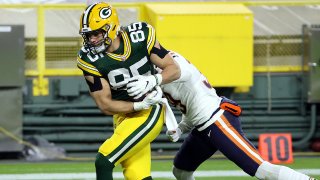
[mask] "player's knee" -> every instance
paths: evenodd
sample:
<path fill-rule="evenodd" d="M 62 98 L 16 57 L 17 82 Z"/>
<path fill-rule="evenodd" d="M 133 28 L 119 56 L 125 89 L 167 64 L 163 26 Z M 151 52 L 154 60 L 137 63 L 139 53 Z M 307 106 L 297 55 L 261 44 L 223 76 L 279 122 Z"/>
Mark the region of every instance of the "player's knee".
<path fill-rule="evenodd" d="M 125 168 L 123 172 L 124 174 L 125 179 L 128 180 L 152 180 L 152 178 L 148 172 L 147 171 L 143 171 L 143 169 L 127 168 Z"/>
<path fill-rule="evenodd" d="M 173 167 L 172 171 L 174 176 L 175 176 L 177 180 L 194 180 L 193 172 L 195 171 L 187 171 L 179 169 L 174 166 Z"/>
<path fill-rule="evenodd" d="M 113 164 L 109 161 L 107 157 L 100 153 L 98 153 L 96 157 L 95 164 L 96 170 L 99 171 L 112 171 L 114 167 L 114 164 Z"/>

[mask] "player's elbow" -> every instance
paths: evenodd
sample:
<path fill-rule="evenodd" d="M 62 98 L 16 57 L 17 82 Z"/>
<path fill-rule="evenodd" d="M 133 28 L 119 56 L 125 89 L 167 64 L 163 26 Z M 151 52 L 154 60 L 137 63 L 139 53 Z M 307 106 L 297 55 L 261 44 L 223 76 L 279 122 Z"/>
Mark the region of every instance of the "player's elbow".
<path fill-rule="evenodd" d="M 110 101 L 103 100 L 99 100 L 101 101 L 97 101 L 96 103 L 101 112 L 105 114 L 106 115 L 113 115 L 116 114 L 111 111 L 112 108 L 111 103 Z"/>
<path fill-rule="evenodd" d="M 116 114 L 112 112 L 105 108 L 100 108 L 100 110 L 103 114 L 108 115 L 113 115 Z"/>
<path fill-rule="evenodd" d="M 190 79 L 192 75 L 191 72 L 186 69 L 181 69 L 179 66 L 178 70 L 179 68 L 179 72 L 177 72 L 177 76 L 179 76 L 173 81 L 176 82 L 182 82 L 186 81 Z"/>

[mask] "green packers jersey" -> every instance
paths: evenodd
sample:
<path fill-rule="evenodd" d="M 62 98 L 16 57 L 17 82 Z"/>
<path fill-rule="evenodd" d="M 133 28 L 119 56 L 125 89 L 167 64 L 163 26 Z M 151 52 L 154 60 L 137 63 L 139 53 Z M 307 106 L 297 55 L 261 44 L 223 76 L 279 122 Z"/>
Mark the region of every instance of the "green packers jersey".
<path fill-rule="evenodd" d="M 119 49 L 112 53 L 105 53 L 93 54 L 84 48 L 84 47 L 79 51 L 77 61 L 77 66 L 83 71 L 88 74 L 106 79 L 110 86 L 113 99 L 122 100 L 131 100 L 131 97 L 127 93 L 126 88 L 129 78 L 139 75 L 150 75 L 155 73 L 155 67 L 150 60 L 150 52 L 155 43 L 155 29 L 150 25 L 143 22 L 137 22 L 129 25 L 120 31 L 121 41 Z"/>

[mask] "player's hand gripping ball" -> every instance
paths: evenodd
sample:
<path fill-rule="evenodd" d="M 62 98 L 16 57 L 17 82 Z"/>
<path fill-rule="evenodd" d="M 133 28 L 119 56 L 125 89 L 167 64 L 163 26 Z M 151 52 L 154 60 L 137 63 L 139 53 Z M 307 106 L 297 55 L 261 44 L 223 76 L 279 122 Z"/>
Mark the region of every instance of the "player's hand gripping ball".
<path fill-rule="evenodd" d="M 156 85 L 155 90 L 154 90 L 147 95 L 146 96 L 142 101 L 136 102 L 133 103 L 133 107 L 135 111 L 138 111 L 143 109 L 147 109 L 151 106 L 157 104 L 162 104 L 164 103 L 164 99 L 162 97 L 163 94 L 161 89 L 158 85 L 157 87 Z"/>
<path fill-rule="evenodd" d="M 128 94 L 131 98 L 131 101 L 136 102 L 142 101 L 151 91 L 152 93 L 152 90 L 148 92 L 139 97 L 135 96 L 131 96 L 128 92 Z M 130 80 L 127 85 L 127 91 L 132 87 L 128 87 L 128 84 L 133 82 L 137 82 L 139 80 L 133 79 L 135 80 Z"/>
<path fill-rule="evenodd" d="M 156 74 L 158 75 L 140 76 L 142 75 L 132 77 L 127 85 L 127 91 L 129 96 L 133 97 L 134 102 L 135 101 L 138 101 L 143 100 L 146 95 L 152 91 L 156 85 L 160 84 L 161 82 L 156 79 L 162 79 L 161 78 L 161 77 L 159 78 L 160 74 Z"/>

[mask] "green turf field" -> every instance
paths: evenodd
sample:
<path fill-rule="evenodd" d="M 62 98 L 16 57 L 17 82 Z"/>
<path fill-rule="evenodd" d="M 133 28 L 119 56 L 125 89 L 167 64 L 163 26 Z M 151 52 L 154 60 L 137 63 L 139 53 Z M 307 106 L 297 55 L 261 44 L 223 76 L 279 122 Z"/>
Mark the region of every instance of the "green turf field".
<path fill-rule="evenodd" d="M 39 162 L 13 161 L 0 161 L 0 180 L 2 175 L 7 174 L 19 174 L 42 173 L 94 173 L 94 162 L 92 161 L 81 162 L 71 161 L 61 161 Z M 225 159 L 210 159 L 203 164 L 199 167 L 199 171 L 227 170 L 240 170 L 239 168 L 229 161 Z M 320 156 L 317 157 L 295 158 L 293 164 L 288 164 L 289 167 L 296 169 L 316 169 L 320 170 Z M 162 172 L 166 172 L 171 174 L 172 160 L 153 160 L 152 167 L 152 171 Z M 225 176 L 223 177 L 199 177 L 195 179 L 199 180 L 206 179 L 204 180 L 212 179 L 235 180 L 256 179 L 249 177 L 231 177 Z M 121 172 L 120 167 L 116 167 L 114 172 Z M 164 180 L 173 178 L 153 178 L 155 179 Z M 312 176 L 320 179 L 320 174 Z"/>

